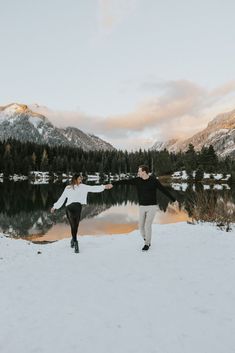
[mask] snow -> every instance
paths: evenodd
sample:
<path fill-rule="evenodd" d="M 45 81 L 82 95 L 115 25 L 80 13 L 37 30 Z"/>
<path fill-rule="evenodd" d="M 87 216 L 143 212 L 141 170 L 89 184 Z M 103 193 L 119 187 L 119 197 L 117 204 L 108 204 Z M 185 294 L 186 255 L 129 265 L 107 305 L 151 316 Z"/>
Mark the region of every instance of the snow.
<path fill-rule="evenodd" d="M 42 119 L 41 119 L 37 117 L 31 117 L 28 119 L 31 124 L 37 129 L 39 124 L 42 123 Z"/>
<path fill-rule="evenodd" d="M 143 244 L 138 231 L 125 235 L 96 237 L 86 236 L 79 239 L 81 253 L 75 254 L 69 246 L 69 239 L 45 245 L 36 245 L 26 241 L 0 237 L 0 279 L 1 283 L 0 320 L 1 327 L 0 346 L 2 352 L 47 353 L 55 352 L 110 353 L 199 353 L 233 353 L 235 344 L 235 294 L 234 289 L 235 255 L 235 232 L 226 233 L 209 224 L 190 225 L 185 223 L 164 225 L 153 225 L 153 241 L 149 252 L 144 253 L 140 250 Z"/>
<path fill-rule="evenodd" d="M 217 135 L 227 134 L 226 133 L 230 130 L 228 129 L 218 129 L 220 130 L 215 130 L 217 131 L 213 132 L 210 134 L 209 135 L 207 138 L 207 140 L 209 140 L 218 136 L 219 137 L 221 137 Z"/>
<path fill-rule="evenodd" d="M 230 190 L 231 189 L 228 184 L 221 184 L 223 188 L 223 189 Z"/>
<path fill-rule="evenodd" d="M 18 181 L 27 180 L 28 178 L 27 176 L 23 175 L 13 174 L 15 175 L 10 175 L 9 178 L 9 180 Z"/>
<path fill-rule="evenodd" d="M 227 146 L 226 149 L 222 152 L 221 152 L 220 156 L 223 157 L 224 157 L 234 152 L 234 145 L 228 148 Z"/>
<path fill-rule="evenodd" d="M 44 185 L 49 184 L 49 180 L 42 179 L 40 180 L 32 180 L 31 179 L 30 184 L 35 185 Z"/>
<path fill-rule="evenodd" d="M 223 190 L 223 185 L 217 184 L 216 183 L 213 187 L 213 189 L 219 190 Z"/>
<path fill-rule="evenodd" d="M 22 107 L 20 105 L 16 104 L 13 104 L 9 105 L 9 106 L 5 108 L 3 112 L 9 114 L 13 114 L 17 112 L 22 110 Z"/>
<path fill-rule="evenodd" d="M 211 173 L 204 173 L 204 178 L 209 179 L 210 179 L 210 176 L 214 174 Z"/>
<path fill-rule="evenodd" d="M 226 148 L 230 146 L 233 147 L 234 147 L 234 141 L 232 140 L 228 140 L 226 144 Z"/>
<path fill-rule="evenodd" d="M 226 174 L 226 175 L 223 179 L 223 174 L 217 173 L 204 173 L 204 179 L 211 179 L 211 175 L 213 175 L 214 179 L 217 180 L 229 180 L 229 179 L 231 176 L 231 174 Z M 181 170 L 183 171 L 177 171 L 172 174 L 172 178 L 176 179 L 187 180 L 188 178 L 188 176 L 185 170 Z M 195 177 L 196 171 L 193 171 L 192 173 L 193 177 Z"/>
<path fill-rule="evenodd" d="M 99 175 L 88 175 L 87 178 L 88 181 L 92 181 L 93 180 L 97 181 L 98 180 L 99 182 L 100 178 Z"/>
<path fill-rule="evenodd" d="M 30 180 L 30 183 L 35 185 L 42 184 L 47 184 L 49 183 L 50 175 L 49 177 L 49 172 L 32 171 L 30 173 L 32 177 L 33 175 L 35 179 L 34 180 Z"/>
<path fill-rule="evenodd" d="M 5 117 L 2 113 L 1 111 L 0 114 L 0 123 L 2 123 L 5 119 Z"/>
<path fill-rule="evenodd" d="M 188 178 L 188 176 L 185 170 L 181 170 L 183 171 L 174 172 L 172 175 L 172 177 L 177 179 L 178 178 L 183 180 L 187 180 Z"/>
<path fill-rule="evenodd" d="M 49 177 L 49 172 L 34 171 L 31 171 L 30 174 L 35 176 L 36 177 L 41 178 L 45 178 Z"/>
<path fill-rule="evenodd" d="M 214 175 L 214 179 L 219 180 L 223 178 L 223 174 L 212 174 Z"/>
<path fill-rule="evenodd" d="M 223 174 L 217 173 L 204 173 L 204 179 L 211 179 L 211 177 L 212 175 L 214 179 L 217 180 L 229 180 L 229 179 L 231 176 L 231 174 L 226 174 L 225 178 L 224 176 L 223 178 Z"/>
<path fill-rule="evenodd" d="M 230 179 L 231 175 L 232 174 L 227 174 L 225 178 L 222 179 L 226 181 Z"/>
<path fill-rule="evenodd" d="M 188 189 L 189 184 L 187 183 L 172 183 L 171 185 L 174 190 L 181 191 L 186 191 L 187 187 Z"/>
<path fill-rule="evenodd" d="M 206 190 L 208 190 L 212 187 L 209 185 L 203 185 L 203 189 Z"/>
<path fill-rule="evenodd" d="M 1 122 L 7 119 L 12 125 L 17 119 L 18 118 L 17 113 L 22 112 L 23 108 L 20 106 L 16 104 L 11 104 L 11 105 L 7 107 L 2 111 L 0 113 L 0 122 Z"/>
<path fill-rule="evenodd" d="M 15 116 L 11 116 L 7 119 L 9 123 L 13 125 L 14 124 L 17 119 L 18 121 L 18 116 L 17 115 Z"/>
<path fill-rule="evenodd" d="M 202 184 L 204 190 L 214 189 L 215 190 L 224 190 L 222 189 L 230 190 L 230 188 L 228 184 Z M 181 191 L 186 191 L 189 186 L 189 184 L 187 183 L 172 183 L 171 185 L 174 190 Z M 193 187 L 193 190 L 195 190 L 195 184 L 191 187 Z"/>

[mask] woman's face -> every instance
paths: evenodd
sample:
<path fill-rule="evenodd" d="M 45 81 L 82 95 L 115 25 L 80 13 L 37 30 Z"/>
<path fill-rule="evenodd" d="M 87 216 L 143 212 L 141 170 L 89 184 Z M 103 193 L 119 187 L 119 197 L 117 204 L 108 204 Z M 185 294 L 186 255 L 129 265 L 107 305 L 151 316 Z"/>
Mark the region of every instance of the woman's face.
<path fill-rule="evenodd" d="M 82 184 L 83 177 L 81 176 L 80 175 L 77 179 L 77 184 L 78 186 L 81 182 Z"/>

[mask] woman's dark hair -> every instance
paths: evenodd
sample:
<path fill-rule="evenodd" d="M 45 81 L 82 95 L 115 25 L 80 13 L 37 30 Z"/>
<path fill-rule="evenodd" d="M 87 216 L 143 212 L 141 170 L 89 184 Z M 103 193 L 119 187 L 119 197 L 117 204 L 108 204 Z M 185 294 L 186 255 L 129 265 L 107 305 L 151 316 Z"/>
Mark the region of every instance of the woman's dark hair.
<path fill-rule="evenodd" d="M 148 175 L 150 171 L 148 166 L 146 165 L 141 165 L 138 167 L 142 169 L 141 170 L 146 172 Z"/>
<path fill-rule="evenodd" d="M 77 178 L 82 177 L 79 173 L 75 173 L 72 177 L 70 184 L 74 189 L 74 185 L 78 184 L 77 183 Z"/>

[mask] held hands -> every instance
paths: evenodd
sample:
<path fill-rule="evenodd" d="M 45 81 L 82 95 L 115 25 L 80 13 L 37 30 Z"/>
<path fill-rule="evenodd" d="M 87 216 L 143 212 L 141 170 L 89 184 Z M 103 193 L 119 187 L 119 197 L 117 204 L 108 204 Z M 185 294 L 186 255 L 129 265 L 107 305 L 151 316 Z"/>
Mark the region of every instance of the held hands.
<path fill-rule="evenodd" d="M 52 207 L 50 211 L 52 214 L 55 212 L 55 209 Z"/>
<path fill-rule="evenodd" d="M 113 185 L 111 184 L 108 184 L 104 185 L 105 189 L 109 189 L 108 190 L 113 188 Z"/>

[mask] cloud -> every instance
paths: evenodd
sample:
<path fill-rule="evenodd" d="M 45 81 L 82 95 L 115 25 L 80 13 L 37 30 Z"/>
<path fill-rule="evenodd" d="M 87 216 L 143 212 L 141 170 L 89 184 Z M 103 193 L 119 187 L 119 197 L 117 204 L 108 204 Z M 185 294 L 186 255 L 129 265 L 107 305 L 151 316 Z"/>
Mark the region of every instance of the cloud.
<path fill-rule="evenodd" d="M 53 110 L 47 107 L 41 105 L 35 104 L 30 104 L 29 107 L 32 111 L 39 113 L 47 117 L 50 121 L 53 124 L 57 127 L 63 128 L 71 126 L 74 127 L 78 128 L 84 131 L 85 132 L 92 132 L 94 124 L 94 122 L 100 119 L 100 117 L 99 116 L 95 116 L 89 115 L 84 112 L 80 111 L 61 111 Z"/>
<path fill-rule="evenodd" d="M 210 94 L 211 97 L 216 99 L 218 97 L 222 97 L 234 92 L 235 90 L 235 81 L 231 81 L 226 83 L 225 84 L 218 87 L 211 91 Z"/>
<path fill-rule="evenodd" d="M 115 20 L 114 14 L 112 12 L 112 2 L 109 0 L 99 0 L 99 7 L 100 25 L 104 28 L 106 29 L 110 29 L 114 26 L 116 21 Z"/>
<path fill-rule="evenodd" d="M 107 32 L 109 32 L 118 25 L 134 11 L 137 0 L 98 0 L 98 11 L 99 25 L 101 29 Z"/>
<path fill-rule="evenodd" d="M 162 141 L 173 138 L 187 138 L 206 127 L 207 123 L 211 120 L 218 114 L 235 108 L 234 106 L 235 90 L 235 81 L 228 82 L 211 90 L 208 90 L 192 82 L 184 80 L 179 80 L 160 83 L 155 83 L 156 90 L 160 91 L 156 96 L 139 104 L 134 111 L 120 115 L 112 115 L 104 117 L 100 116 L 92 116 L 82 112 L 68 112 L 45 110 L 44 113 L 56 126 L 74 126 L 84 131 L 96 134 L 112 144 L 116 147 L 125 149 L 146 148 L 150 147 L 156 140 Z M 37 112 L 43 113 L 43 110 Z"/>
<path fill-rule="evenodd" d="M 89 40 L 90 45 L 93 47 L 93 50 L 100 50 L 100 48 L 105 42 L 110 40 L 111 36 L 114 32 L 116 30 L 136 11 L 137 6 L 136 6 L 139 0 L 97 0 L 96 25 Z"/>
<path fill-rule="evenodd" d="M 128 136 L 128 131 L 137 132 L 141 132 L 148 131 L 149 129 L 161 131 L 162 138 L 187 137 L 190 133 L 192 134 L 203 128 L 208 121 L 214 117 L 211 113 L 216 114 L 222 112 L 218 109 L 226 109 L 230 104 L 224 104 L 224 100 L 232 94 L 235 95 L 235 81 L 229 82 L 210 91 L 189 81 L 183 80 L 171 81 L 155 85 L 163 90 L 162 94 L 148 100 L 139 105 L 136 110 L 125 115 L 115 116 L 109 116 L 99 123 L 103 130 L 111 133 L 115 130 L 116 135 Z"/>

